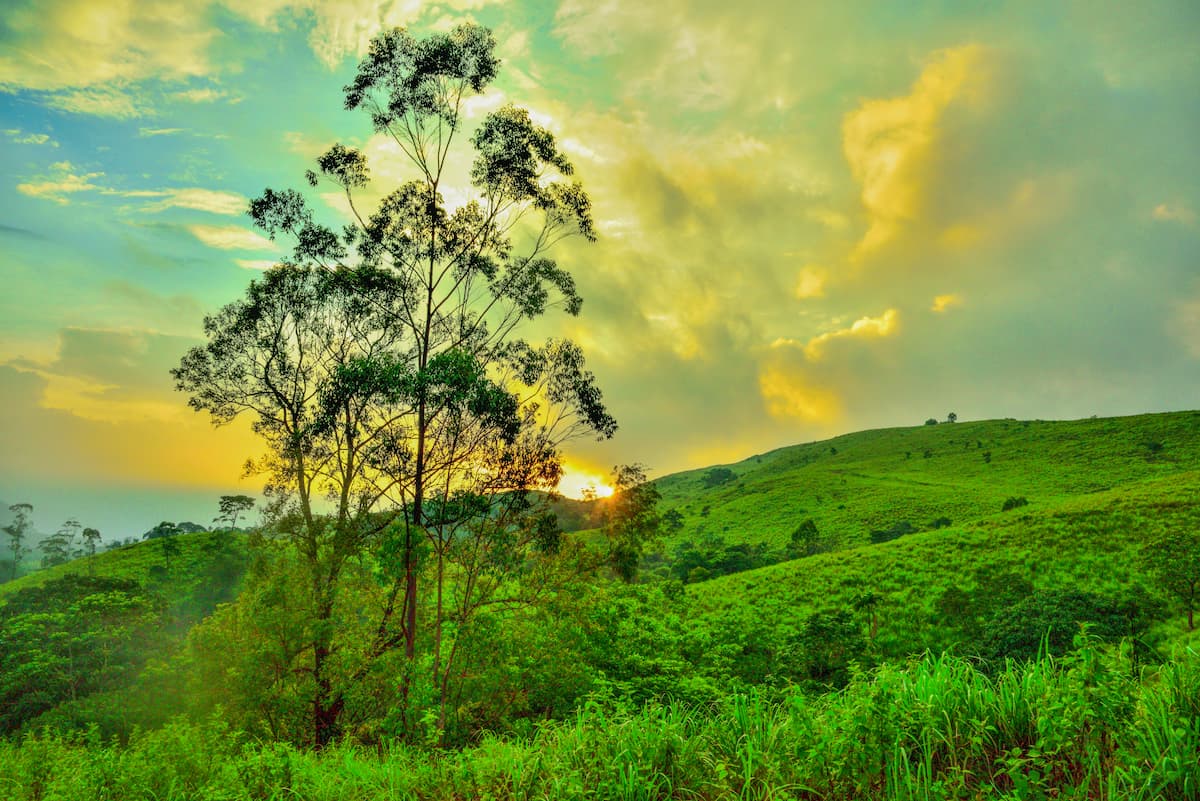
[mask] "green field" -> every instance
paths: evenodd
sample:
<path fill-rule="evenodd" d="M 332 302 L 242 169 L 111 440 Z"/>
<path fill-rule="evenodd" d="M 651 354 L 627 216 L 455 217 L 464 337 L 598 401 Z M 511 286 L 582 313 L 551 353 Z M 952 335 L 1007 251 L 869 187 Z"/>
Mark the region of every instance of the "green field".
<path fill-rule="evenodd" d="M 459 636 L 462 670 L 456 705 L 439 726 L 430 706 L 419 721 L 389 718 L 403 661 L 381 659 L 371 672 L 353 670 L 364 622 L 387 599 L 380 558 L 364 557 L 347 566 L 347 596 L 335 612 L 347 668 L 337 674 L 352 708 L 340 743 L 324 754 L 307 750 L 305 720 L 303 584 L 281 541 L 238 534 L 180 534 L 171 549 L 154 539 L 36 572 L 0 586 L 0 682 L 7 742 L 0 742 L 0 781 L 17 798 L 406 798 L 1185 799 L 1200 789 L 1199 635 L 1187 628 L 1184 603 L 1146 566 L 1146 543 L 1200 532 L 1200 412 L 1062 422 L 986 421 L 861 432 L 658 479 L 659 513 L 681 513 L 644 555 L 638 580 L 627 585 L 602 572 L 527 611 L 486 613 Z M 739 554 L 772 554 L 773 565 L 679 582 L 671 570 L 689 550 L 716 544 Z M 557 505 L 563 527 L 595 526 L 612 502 Z M 788 559 L 793 533 L 810 519 L 820 537 L 811 555 Z M 431 704 L 430 686 L 414 684 L 415 704 Z M 597 528 L 573 536 L 596 543 Z"/>

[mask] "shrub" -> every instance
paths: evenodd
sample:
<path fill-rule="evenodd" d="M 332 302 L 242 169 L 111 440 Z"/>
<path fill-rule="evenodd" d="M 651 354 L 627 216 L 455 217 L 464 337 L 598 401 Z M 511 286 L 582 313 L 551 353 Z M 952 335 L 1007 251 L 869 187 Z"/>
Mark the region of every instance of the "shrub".
<path fill-rule="evenodd" d="M 1028 505 L 1028 502 L 1026 498 L 1022 496 L 1011 496 L 1004 501 L 1002 507 L 1002 512 L 1005 512 Z"/>

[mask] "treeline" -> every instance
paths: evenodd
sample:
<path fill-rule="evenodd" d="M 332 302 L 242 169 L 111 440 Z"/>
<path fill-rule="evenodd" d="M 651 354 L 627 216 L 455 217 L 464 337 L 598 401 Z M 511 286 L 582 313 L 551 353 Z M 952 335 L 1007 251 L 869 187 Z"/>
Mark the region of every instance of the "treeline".
<path fill-rule="evenodd" d="M 17 503 L 7 507 L 12 519 L 0 529 L 7 539 L 8 555 L 0 560 L 0 583 L 14 580 L 23 574 L 68 563 L 76 559 L 87 558 L 89 571 L 100 547 L 103 536 L 97 528 L 83 527 L 77 519 L 71 517 L 53 534 L 39 540 L 35 548 L 28 544 L 34 533 L 32 514 L 34 507 L 28 503 Z M 142 541 L 210 531 L 209 527 L 189 521 L 172 522 L 162 521 L 138 537 L 116 538 L 103 543 L 104 550 L 115 550 Z M 239 519 L 254 509 L 256 502 L 252 497 L 244 495 L 225 495 L 218 499 L 218 514 L 212 521 L 212 531 L 236 531 Z M 163 548 L 168 560 L 171 554 L 178 551 L 178 547 L 164 542 Z M 36 554 L 41 554 L 36 566 L 30 563 L 27 558 Z"/>
<path fill-rule="evenodd" d="M 94 731 L 74 736 L 47 734 L 0 743 L 0 783 L 15 801 L 52 798 L 106 801 L 305 798 L 311 801 L 478 798 L 513 799 L 787 798 L 808 801 L 992 798 L 1081 798 L 1128 801 L 1195 798 L 1200 790 L 1200 661 L 1193 651 L 1160 668 L 1138 670 L 1126 648 L 1104 649 L 1085 639 L 1069 657 L 1008 664 L 994 676 L 979 672 L 968 659 L 928 656 L 908 664 L 855 674 L 842 692 L 814 697 L 794 690 L 726 694 L 709 705 L 676 702 L 633 708 L 596 697 L 571 717 L 516 738 L 485 733 L 469 749 L 433 751 L 392 741 L 367 750 L 346 742 L 319 753 L 245 736 L 217 714 L 196 723 L 178 719 L 157 731 L 137 731 L 125 746 L 106 743 Z"/>

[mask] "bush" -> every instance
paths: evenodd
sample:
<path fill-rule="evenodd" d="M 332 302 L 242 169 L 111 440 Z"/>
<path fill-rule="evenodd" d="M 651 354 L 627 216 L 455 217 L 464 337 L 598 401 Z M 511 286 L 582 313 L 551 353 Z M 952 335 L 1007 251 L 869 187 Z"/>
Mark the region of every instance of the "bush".
<path fill-rule="evenodd" d="M 938 424 L 938 420 L 934 418 L 930 418 L 925 421 L 924 425 L 929 426 L 933 426 Z"/>
<path fill-rule="evenodd" d="M 908 521 L 900 521 L 889 529 L 883 530 L 874 530 L 870 532 L 870 541 L 877 544 L 890 541 L 917 531 L 916 527 Z"/>
<path fill-rule="evenodd" d="M 1028 505 L 1028 502 L 1026 498 L 1022 496 L 1013 496 L 1006 499 L 1003 503 L 1002 508 L 1002 512 L 1005 512 Z"/>

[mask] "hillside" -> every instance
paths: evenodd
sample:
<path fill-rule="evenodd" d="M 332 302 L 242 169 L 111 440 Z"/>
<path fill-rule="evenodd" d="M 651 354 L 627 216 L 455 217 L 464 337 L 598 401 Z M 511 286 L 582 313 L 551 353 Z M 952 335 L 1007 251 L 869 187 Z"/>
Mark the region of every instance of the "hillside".
<path fill-rule="evenodd" d="M 1189 471 L 1103 491 L 988 515 L 969 523 L 778 564 L 707 581 L 690 588 L 700 627 L 712 625 L 745 630 L 745 640 L 784 641 L 813 614 L 846 612 L 864 620 L 874 617 L 874 650 L 884 656 L 897 656 L 929 649 L 961 648 L 983 634 L 984 623 L 1002 616 L 1006 607 L 1066 593 L 1088 593 L 1102 599 L 1130 599 L 1143 605 L 1153 629 L 1146 637 L 1165 651 L 1184 641 L 1200 642 L 1199 636 L 1185 632 L 1184 617 L 1169 604 L 1160 607 L 1150 600 L 1156 584 L 1139 566 L 1139 552 L 1144 542 L 1168 531 L 1200 531 L 1200 471 Z"/>
<path fill-rule="evenodd" d="M 666 536 L 667 545 L 708 535 L 722 536 L 726 541 L 783 545 L 799 524 L 811 518 L 820 532 L 840 548 L 870 542 L 870 532 L 891 529 L 904 520 L 920 531 L 941 517 L 957 526 L 995 514 L 1009 497 L 1027 497 L 1032 512 L 1066 500 L 1150 480 L 1192 473 L 1200 468 L 1200 411 L 1071 421 L 1032 421 L 998 420 L 885 429 L 853 433 L 824 441 L 782 448 L 738 462 L 669 475 L 654 482 L 662 494 L 661 511 L 678 510 L 683 526 Z M 733 476 L 714 487 L 705 481 L 715 468 L 726 468 Z"/>

